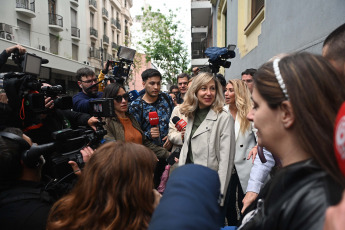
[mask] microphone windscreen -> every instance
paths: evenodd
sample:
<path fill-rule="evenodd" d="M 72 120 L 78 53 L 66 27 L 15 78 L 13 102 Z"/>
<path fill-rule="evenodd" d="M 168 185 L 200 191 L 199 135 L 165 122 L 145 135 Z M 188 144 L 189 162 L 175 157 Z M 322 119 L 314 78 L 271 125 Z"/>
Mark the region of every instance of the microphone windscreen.
<path fill-rule="evenodd" d="M 181 119 L 177 116 L 175 116 L 172 118 L 172 122 L 176 125 L 176 123 Z"/>
<path fill-rule="evenodd" d="M 139 97 L 139 94 L 137 90 L 133 90 L 128 93 L 129 97 L 129 102 L 131 102 L 135 100 Z"/>
<path fill-rule="evenodd" d="M 149 121 L 152 127 L 153 126 L 157 126 L 159 123 L 159 119 L 158 115 L 156 111 L 152 112 L 149 112 Z"/>
<path fill-rule="evenodd" d="M 343 175 L 345 176 L 345 102 L 344 102 L 341 107 L 337 115 L 335 124 L 334 135 L 334 146 L 337 162 L 340 169 Z"/>

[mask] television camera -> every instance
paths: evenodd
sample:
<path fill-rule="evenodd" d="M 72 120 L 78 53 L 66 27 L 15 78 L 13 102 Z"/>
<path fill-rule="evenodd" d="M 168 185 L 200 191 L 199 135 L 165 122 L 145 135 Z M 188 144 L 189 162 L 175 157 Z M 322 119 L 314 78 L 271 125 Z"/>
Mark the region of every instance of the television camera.
<path fill-rule="evenodd" d="M 125 84 L 124 83 L 128 78 L 130 71 L 131 66 L 132 66 L 136 50 L 123 46 L 120 46 L 118 50 L 117 57 L 118 55 L 118 61 L 114 61 L 108 60 L 106 65 L 110 65 L 112 68 L 112 72 L 104 77 L 104 80 L 100 81 L 93 85 L 88 88 L 90 88 L 95 87 L 93 86 L 103 83 L 105 87 L 110 80 L 111 84 L 115 82 L 121 85 Z"/>
<path fill-rule="evenodd" d="M 232 59 L 236 56 L 235 51 L 236 45 L 228 45 L 228 47 L 222 47 L 224 48 L 216 47 L 210 47 L 205 50 L 205 53 L 208 58 L 209 56 L 209 67 L 214 74 L 218 73 L 219 71 L 220 66 L 224 67 L 225 68 L 230 68 L 231 64 L 231 62 L 226 60 L 228 59 Z"/>

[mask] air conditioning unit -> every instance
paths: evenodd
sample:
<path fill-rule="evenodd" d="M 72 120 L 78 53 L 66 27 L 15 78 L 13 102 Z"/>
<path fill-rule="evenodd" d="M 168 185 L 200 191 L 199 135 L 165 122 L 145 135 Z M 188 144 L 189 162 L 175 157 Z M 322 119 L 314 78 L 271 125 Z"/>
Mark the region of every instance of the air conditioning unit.
<path fill-rule="evenodd" d="M 5 40 L 13 41 L 14 40 L 14 36 L 12 34 L 2 31 L 0 33 L 0 38 L 7 39 Z"/>
<path fill-rule="evenodd" d="M 39 44 L 39 49 L 43 51 L 47 51 L 47 50 L 46 46 L 40 45 Z"/>
<path fill-rule="evenodd" d="M 8 33 L 13 34 L 12 26 L 4 23 L 0 23 L 0 31 L 3 31 Z"/>

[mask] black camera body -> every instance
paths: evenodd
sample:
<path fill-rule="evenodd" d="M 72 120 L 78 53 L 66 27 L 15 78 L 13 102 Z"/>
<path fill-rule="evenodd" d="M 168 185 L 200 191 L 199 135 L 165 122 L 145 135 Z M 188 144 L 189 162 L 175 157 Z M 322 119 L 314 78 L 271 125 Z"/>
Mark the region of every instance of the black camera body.
<path fill-rule="evenodd" d="M 113 68 L 112 75 L 108 75 L 105 79 L 106 80 L 110 80 L 111 82 L 115 82 L 121 85 L 125 84 L 124 83 L 127 79 L 129 75 L 131 66 L 133 63 L 134 57 L 136 52 L 137 51 L 124 46 L 120 46 L 118 52 L 118 60 L 120 61 L 109 61 L 111 65 Z"/>
<path fill-rule="evenodd" d="M 55 86 L 45 86 L 41 87 L 40 92 L 44 94 L 47 97 L 51 97 L 51 98 L 54 102 L 54 107 L 58 109 L 64 110 L 73 108 L 73 104 L 72 97 L 67 95 L 65 95 L 65 91 L 64 91 L 62 86 L 61 85 L 57 85 Z"/>
<path fill-rule="evenodd" d="M 230 68 L 231 64 L 231 62 L 226 60 L 234 58 L 236 55 L 234 50 L 236 47 L 236 45 L 230 45 L 227 47 L 222 47 L 224 48 L 216 47 L 210 47 L 206 49 L 205 53 L 208 58 L 209 56 L 209 66 L 212 71 L 212 73 L 218 73 L 221 66 L 225 68 Z"/>

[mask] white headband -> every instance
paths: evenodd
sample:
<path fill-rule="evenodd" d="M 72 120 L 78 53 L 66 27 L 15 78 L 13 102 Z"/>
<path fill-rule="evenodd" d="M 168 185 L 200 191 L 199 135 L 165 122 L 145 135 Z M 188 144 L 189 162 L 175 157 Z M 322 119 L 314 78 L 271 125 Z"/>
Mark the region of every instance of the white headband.
<path fill-rule="evenodd" d="M 287 91 L 286 86 L 284 82 L 280 72 L 278 62 L 279 64 L 280 59 L 278 58 L 276 58 L 273 62 L 273 67 L 276 78 L 279 84 L 281 89 L 285 96 L 288 101 L 289 99 L 289 97 Z"/>

